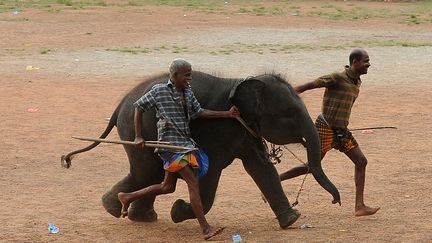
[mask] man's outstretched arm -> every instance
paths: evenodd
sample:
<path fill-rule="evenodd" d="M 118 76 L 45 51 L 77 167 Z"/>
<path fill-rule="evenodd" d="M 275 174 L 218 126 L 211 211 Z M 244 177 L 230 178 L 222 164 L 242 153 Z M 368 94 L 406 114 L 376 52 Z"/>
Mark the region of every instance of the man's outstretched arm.
<path fill-rule="evenodd" d="M 240 112 L 238 110 L 235 106 L 233 106 L 227 111 L 218 111 L 203 109 L 203 111 L 199 113 L 198 118 L 235 118 L 240 116 Z"/>
<path fill-rule="evenodd" d="M 311 82 L 310 82 L 294 87 L 295 92 L 298 94 L 299 94 L 307 90 L 316 89 L 314 88 L 319 88 L 321 87 L 320 83 L 316 80 Z"/>

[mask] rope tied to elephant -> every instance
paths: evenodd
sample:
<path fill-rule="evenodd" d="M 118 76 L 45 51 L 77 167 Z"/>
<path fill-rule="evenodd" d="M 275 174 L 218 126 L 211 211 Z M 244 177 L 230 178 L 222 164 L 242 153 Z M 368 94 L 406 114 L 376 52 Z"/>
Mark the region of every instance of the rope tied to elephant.
<path fill-rule="evenodd" d="M 272 143 L 270 143 L 270 149 L 268 146 L 266 141 L 263 137 L 262 139 L 266 152 L 266 153 L 270 161 L 275 165 L 280 163 L 283 156 L 283 149 L 279 146 L 276 145 Z M 307 172 L 303 178 L 295 199 L 291 206 L 294 207 L 299 204 L 298 200 L 300 196 L 301 191 L 303 191 L 305 182 L 308 174 L 309 174 L 310 170 L 310 169 L 309 165 L 300 158 L 285 145 L 283 145 L 283 148 L 291 153 L 293 157 L 299 161 L 300 162 L 307 166 L 308 169 Z"/>
<path fill-rule="evenodd" d="M 285 145 L 283 147 L 291 153 L 294 157 L 295 158 L 302 163 L 307 166 L 308 169 L 307 172 L 303 178 L 302 182 L 297 193 L 297 195 L 295 201 L 292 205 L 292 207 L 295 207 L 299 203 L 298 201 L 301 191 L 305 188 L 303 187 L 306 180 L 308 173 L 309 175 L 310 169 L 309 165 L 302 160 L 296 155 Z"/>
<path fill-rule="evenodd" d="M 269 150 L 268 143 L 263 137 L 259 135 L 251 129 L 241 117 L 237 117 L 237 119 L 246 129 L 252 136 L 258 139 L 260 138 L 265 151 L 266 156 L 273 165 L 281 163 L 281 159 L 283 155 L 283 149 L 279 146 L 276 145 L 272 143 L 270 143 L 270 148 Z M 308 175 L 310 171 L 310 168 L 308 164 L 303 161 L 296 155 L 285 145 L 282 146 L 287 150 L 300 162 L 307 166 L 308 170 L 304 177 L 297 193 L 297 195 L 294 203 L 292 203 L 291 207 L 295 207 L 299 203 L 298 201 L 300 194 L 303 189 L 304 184 Z M 262 198 L 266 201 L 264 197 Z"/>

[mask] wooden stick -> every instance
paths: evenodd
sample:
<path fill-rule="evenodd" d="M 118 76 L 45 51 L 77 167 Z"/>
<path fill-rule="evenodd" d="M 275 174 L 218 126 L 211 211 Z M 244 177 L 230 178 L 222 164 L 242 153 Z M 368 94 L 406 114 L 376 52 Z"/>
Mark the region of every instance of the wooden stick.
<path fill-rule="evenodd" d="M 180 146 L 169 145 L 168 146 L 169 142 L 159 141 L 146 141 L 145 144 L 146 147 L 159 148 L 179 151 L 190 150 L 191 148 L 184 147 Z M 85 141 L 89 141 L 107 143 L 130 145 L 135 146 L 136 144 L 135 142 L 131 141 L 117 140 L 113 140 L 98 138 L 92 138 L 84 137 L 72 136 L 72 138 L 81 140 Z"/>
<path fill-rule="evenodd" d="M 161 141 L 144 141 L 147 143 L 158 144 L 162 144 L 169 145 L 170 143 L 171 142 Z"/>
<path fill-rule="evenodd" d="M 397 129 L 397 127 L 391 126 L 385 126 L 383 127 L 367 127 L 361 128 L 349 129 L 349 131 L 367 130 L 371 130 L 384 129 Z"/>

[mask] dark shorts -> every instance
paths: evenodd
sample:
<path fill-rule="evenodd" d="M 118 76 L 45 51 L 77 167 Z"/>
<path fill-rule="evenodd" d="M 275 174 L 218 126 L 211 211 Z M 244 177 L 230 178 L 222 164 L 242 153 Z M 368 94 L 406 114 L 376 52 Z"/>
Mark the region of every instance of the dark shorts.
<path fill-rule="evenodd" d="M 321 148 L 321 153 L 323 154 L 329 152 L 333 147 L 341 152 L 345 153 L 359 146 L 357 142 L 350 131 L 346 129 L 333 130 L 327 123 L 321 114 L 316 120 L 315 125 L 318 132 L 320 138 Z"/>

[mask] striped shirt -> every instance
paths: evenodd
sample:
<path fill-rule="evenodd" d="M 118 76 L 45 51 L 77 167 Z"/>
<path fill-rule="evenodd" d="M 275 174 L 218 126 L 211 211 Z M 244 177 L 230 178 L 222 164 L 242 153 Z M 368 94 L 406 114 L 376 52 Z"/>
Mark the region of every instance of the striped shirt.
<path fill-rule="evenodd" d="M 165 141 L 170 142 L 170 145 L 181 146 L 193 148 L 194 145 L 190 137 L 191 135 L 189 124 L 190 120 L 198 117 L 199 113 L 203 111 L 199 103 L 193 93 L 189 85 L 184 91 L 185 104 L 183 106 L 181 95 L 175 88 L 170 79 L 168 82 L 164 84 L 156 84 L 150 90 L 134 103 L 134 106 L 144 112 L 154 107 L 155 107 L 156 111 L 158 135 L 158 141 Z M 159 151 L 157 148 L 155 152 Z"/>
<path fill-rule="evenodd" d="M 347 66 L 345 66 L 345 70 L 341 72 L 337 72 L 317 78 L 320 87 L 326 87 L 323 100 L 322 109 L 322 113 L 329 124 L 332 128 L 347 128 L 348 126 L 352 107 L 359 94 L 359 90 L 361 83 L 360 78 L 356 78 L 352 70 Z"/>

